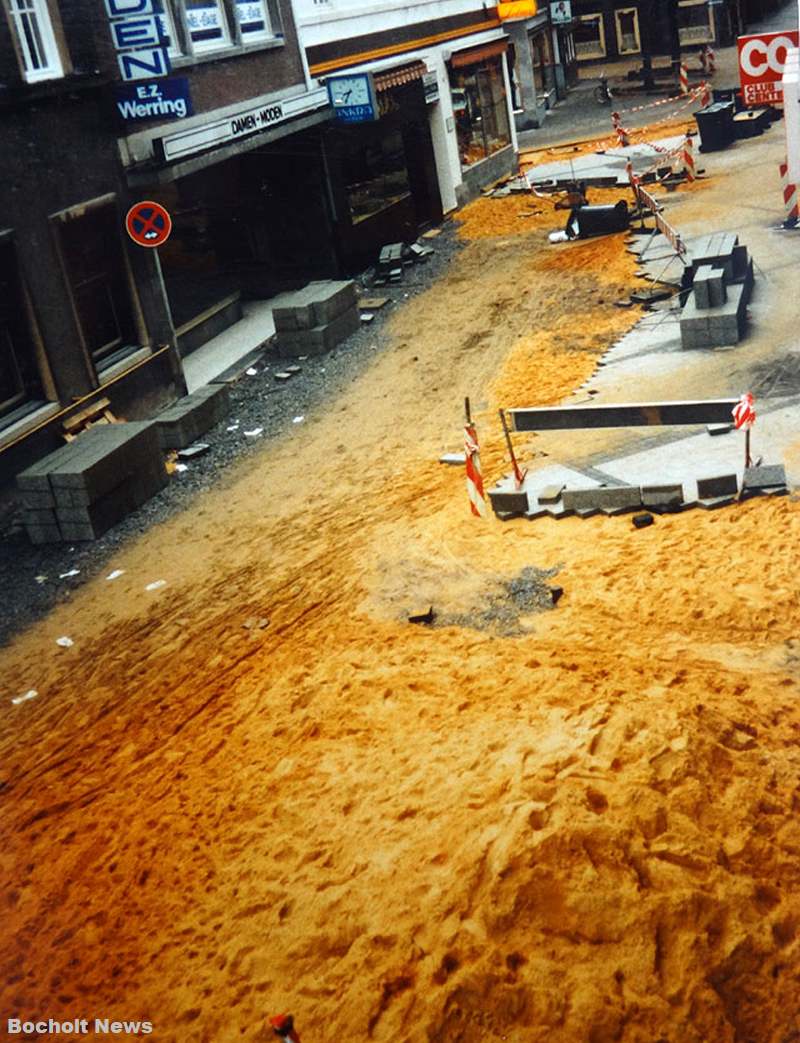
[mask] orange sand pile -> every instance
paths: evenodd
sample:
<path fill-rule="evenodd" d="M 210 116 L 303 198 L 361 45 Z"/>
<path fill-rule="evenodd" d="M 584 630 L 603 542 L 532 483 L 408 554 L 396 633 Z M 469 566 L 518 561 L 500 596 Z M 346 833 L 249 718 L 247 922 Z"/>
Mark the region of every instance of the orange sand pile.
<path fill-rule="evenodd" d="M 3 655 L 8 693 L 38 688 L 38 700 L 0 707 L 5 896 L 1 1006 L 7 1016 L 150 1018 L 161 1043 L 263 1041 L 265 1015 L 291 1009 L 304 1042 L 341 1040 L 554 1043 L 781 1043 L 798 1026 L 800 989 L 798 632 L 800 609 L 793 549 L 800 534 L 794 501 L 750 501 L 723 512 L 670 516 L 637 533 L 625 517 L 509 524 L 469 518 L 462 471 L 437 464 L 439 451 L 458 447 L 462 395 L 477 402 L 488 472 L 505 466 L 493 409 L 534 394 L 551 402 L 590 373 L 597 351 L 634 319 L 607 306 L 630 278 L 631 263 L 616 238 L 550 250 L 535 230 L 527 236 L 470 241 L 440 283 L 399 310 L 391 325 L 394 346 L 321 416 L 229 475 L 228 482 L 115 558 L 121 579 L 91 584 Z M 407 624 L 405 612 L 431 600 L 439 611 L 474 607 L 527 565 L 554 568 L 565 593 L 555 610 L 522 617 L 516 638 L 463 626 L 428 629 Z M 168 586 L 146 595 L 144 585 L 157 577 Z M 55 648 L 60 633 L 74 637 L 72 649 Z"/>

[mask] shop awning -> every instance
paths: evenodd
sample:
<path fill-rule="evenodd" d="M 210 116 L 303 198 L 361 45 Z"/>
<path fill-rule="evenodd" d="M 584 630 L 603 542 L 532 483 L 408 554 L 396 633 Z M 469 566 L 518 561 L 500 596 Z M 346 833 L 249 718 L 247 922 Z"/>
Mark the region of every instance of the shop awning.
<path fill-rule="evenodd" d="M 421 78 L 428 71 L 424 61 L 419 60 L 388 71 L 374 74 L 374 84 L 376 92 L 381 92 L 410 83 Z"/>
<path fill-rule="evenodd" d="M 451 67 L 458 68 L 473 65 L 498 56 L 504 53 L 508 45 L 508 39 L 491 42 L 485 45 L 454 53 L 450 60 Z"/>

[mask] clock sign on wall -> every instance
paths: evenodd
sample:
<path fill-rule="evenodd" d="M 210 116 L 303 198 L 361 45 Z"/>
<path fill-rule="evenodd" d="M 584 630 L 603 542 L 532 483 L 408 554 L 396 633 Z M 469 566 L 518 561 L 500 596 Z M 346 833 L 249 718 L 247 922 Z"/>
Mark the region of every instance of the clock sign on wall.
<path fill-rule="evenodd" d="M 329 77 L 326 82 L 330 103 L 339 121 L 351 123 L 379 120 L 379 114 L 372 74 L 368 72 L 356 72 Z"/>

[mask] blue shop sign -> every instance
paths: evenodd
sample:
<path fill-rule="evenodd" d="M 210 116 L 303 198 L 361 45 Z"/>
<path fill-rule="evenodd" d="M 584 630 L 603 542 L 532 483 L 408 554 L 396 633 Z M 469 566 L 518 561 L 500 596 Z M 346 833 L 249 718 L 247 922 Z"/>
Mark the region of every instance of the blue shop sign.
<path fill-rule="evenodd" d="M 193 114 L 189 80 L 185 77 L 176 77 L 156 82 L 115 86 L 114 91 L 115 101 L 120 117 L 127 122 L 182 119 Z"/>

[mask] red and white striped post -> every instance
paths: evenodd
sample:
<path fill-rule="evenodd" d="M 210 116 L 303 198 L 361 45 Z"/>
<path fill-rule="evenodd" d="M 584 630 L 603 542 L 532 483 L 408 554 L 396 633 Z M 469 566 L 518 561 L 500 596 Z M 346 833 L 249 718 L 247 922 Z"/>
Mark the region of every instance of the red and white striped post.
<path fill-rule="evenodd" d="M 612 126 L 617 138 L 618 147 L 626 147 L 630 144 L 628 136 L 629 132 L 621 124 L 621 118 L 619 112 L 615 111 L 611 113 Z"/>
<path fill-rule="evenodd" d="M 707 82 L 705 80 L 700 83 L 700 105 L 704 108 L 711 104 L 711 90 Z"/>
<path fill-rule="evenodd" d="M 684 169 L 687 181 L 692 182 L 696 179 L 693 145 L 693 140 L 691 136 L 687 134 L 684 140 L 682 154 Z"/>
<path fill-rule="evenodd" d="M 750 454 L 750 432 L 756 420 L 753 395 L 748 392 L 741 395 L 739 402 L 733 408 L 732 413 L 736 429 L 744 429 L 746 434 L 745 441 L 745 469 L 753 465 Z"/>
<path fill-rule="evenodd" d="M 682 62 L 679 69 L 679 83 L 680 93 L 685 95 L 689 93 L 688 67 L 686 63 Z"/>
<path fill-rule="evenodd" d="M 785 216 L 783 223 L 784 228 L 793 228 L 797 225 L 800 214 L 798 210 L 798 200 L 797 185 L 793 183 L 789 180 L 788 161 L 784 160 L 779 166 L 782 181 Z"/>
<path fill-rule="evenodd" d="M 705 49 L 706 55 L 706 63 L 707 71 L 710 77 L 713 77 L 716 69 L 716 58 L 715 53 L 710 44 L 707 44 Z"/>
<path fill-rule="evenodd" d="M 475 517 L 486 517 L 487 509 L 484 491 L 477 435 L 476 429 L 472 421 L 470 407 L 469 398 L 465 398 L 465 409 L 466 421 L 464 431 L 464 439 L 466 463 L 466 483 L 471 512 Z"/>
<path fill-rule="evenodd" d="M 290 1014 L 283 1014 L 271 1017 L 269 1022 L 275 1036 L 279 1038 L 283 1043 L 300 1043 L 300 1038 L 294 1027 L 293 1016 Z"/>

